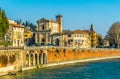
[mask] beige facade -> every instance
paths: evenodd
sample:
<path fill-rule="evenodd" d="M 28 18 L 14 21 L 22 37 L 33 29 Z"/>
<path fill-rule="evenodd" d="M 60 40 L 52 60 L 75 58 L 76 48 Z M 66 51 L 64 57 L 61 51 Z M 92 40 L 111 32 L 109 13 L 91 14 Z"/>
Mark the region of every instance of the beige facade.
<path fill-rule="evenodd" d="M 38 44 L 43 45 L 47 44 L 51 44 L 52 42 L 51 34 L 57 33 L 61 33 L 62 31 L 62 16 L 61 15 L 57 15 L 56 17 L 56 21 L 52 20 L 47 20 L 43 18 L 37 21 L 38 26 L 37 26 L 35 34 L 35 43 Z"/>
<path fill-rule="evenodd" d="M 56 45 L 66 47 L 72 47 L 85 48 L 90 48 L 91 46 L 91 44 L 89 36 L 87 33 L 80 30 L 76 30 L 74 31 L 65 31 L 61 34 L 56 35 L 58 34 L 54 35 L 53 36 L 55 46 Z"/>
<path fill-rule="evenodd" d="M 8 31 L 5 36 L 5 40 L 13 43 L 11 44 L 15 47 L 23 47 L 24 45 L 24 27 L 22 25 L 18 25 L 18 24 L 11 20 L 7 20 L 9 21 L 9 27 Z"/>

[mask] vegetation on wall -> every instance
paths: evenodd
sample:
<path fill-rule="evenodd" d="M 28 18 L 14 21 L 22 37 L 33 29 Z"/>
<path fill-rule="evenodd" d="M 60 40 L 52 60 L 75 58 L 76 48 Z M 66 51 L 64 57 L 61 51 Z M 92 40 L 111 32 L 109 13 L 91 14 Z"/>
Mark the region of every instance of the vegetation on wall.
<path fill-rule="evenodd" d="M 8 63 L 8 57 L 5 55 L 1 55 L 0 58 L 0 64 L 2 64 L 2 66 L 6 66 Z"/>
<path fill-rule="evenodd" d="M 6 42 L 2 41 L 1 40 L 0 45 L 6 45 L 4 46 L 12 45 L 12 42 Z"/>

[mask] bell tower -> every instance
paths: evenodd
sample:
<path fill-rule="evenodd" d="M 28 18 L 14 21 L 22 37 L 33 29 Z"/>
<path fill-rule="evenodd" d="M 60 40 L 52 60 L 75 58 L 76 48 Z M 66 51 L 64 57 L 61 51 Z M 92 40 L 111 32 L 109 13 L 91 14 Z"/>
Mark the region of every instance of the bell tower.
<path fill-rule="evenodd" d="M 90 31 L 94 31 L 94 26 L 95 25 L 91 24 Z"/>
<path fill-rule="evenodd" d="M 59 26 L 59 32 L 62 32 L 62 16 L 61 15 L 57 15 L 56 18 L 56 22 L 58 22 Z"/>

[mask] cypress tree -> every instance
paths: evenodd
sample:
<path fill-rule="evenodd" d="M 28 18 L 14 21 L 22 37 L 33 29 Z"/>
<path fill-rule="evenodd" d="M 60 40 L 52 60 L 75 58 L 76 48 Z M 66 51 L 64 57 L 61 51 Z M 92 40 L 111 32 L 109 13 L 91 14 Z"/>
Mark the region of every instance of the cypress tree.
<path fill-rule="evenodd" d="M 0 39 L 2 35 L 2 11 L 0 7 Z"/>
<path fill-rule="evenodd" d="M 0 37 L 3 41 L 4 36 L 7 31 L 9 27 L 9 25 L 8 20 L 6 16 L 5 11 L 0 9 Z"/>

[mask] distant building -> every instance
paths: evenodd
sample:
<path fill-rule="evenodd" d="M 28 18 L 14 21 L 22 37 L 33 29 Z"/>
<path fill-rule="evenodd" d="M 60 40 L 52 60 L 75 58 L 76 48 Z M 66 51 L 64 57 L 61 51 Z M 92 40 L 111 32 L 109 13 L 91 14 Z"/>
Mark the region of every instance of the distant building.
<path fill-rule="evenodd" d="M 43 18 L 37 21 L 38 26 L 37 27 L 35 33 L 35 43 L 39 45 L 41 45 L 50 44 L 52 41 L 51 34 L 57 33 L 61 33 L 62 31 L 62 16 L 61 15 L 57 15 L 56 18 L 55 22 L 54 20 L 48 20 Z"/>
<path fill-rule="evenodd" d="M 5 41 L 12 42 L 12 45 L 15 47 L 20 47 L 24 46 L 24 27 L 23 26 L 18 24 L 11 20 L 7 20 L 9 21 L 9 27 L 8 31 L 5 36 Z"/>
<path fill-rule="evenodd" d="M 53 44 L 57 46 L 71 47 L 87 48 L 90 48 L 91 46 L 91 45 L 88 33 L 84 32 L 81 30 L 76 30 L 74 31 L 63 31 L 63 33 L 61 34 L 57 34 L 57 33 L 53 35 L 53 40 L 54 40 Z"/>
<path fill-rule="evenodd" d="M 97 34 L 94 30 L 94 26 L 95 25 L 91 24 L 90 30 L 82 30 L 85 32 L 89 34 L 91 43 L 91 47 L 93 48 L 97 46 L 98 45 L 98 41 Z"/>
<path fill-rule="evenodd" d="M 31 30 L 25 29 L 24 33 L 24 37 L 25 43 L 27 46 L 31 46 L 29 45 L 34 43 L 33 35 L 33 32 L 29 31 Z"/>
<path fill-rule="evenodd" d="M 110 41 L 106 38 L 103 39 L 104 43 L 104 46 L 110 46 L 109 42 Z"/>

